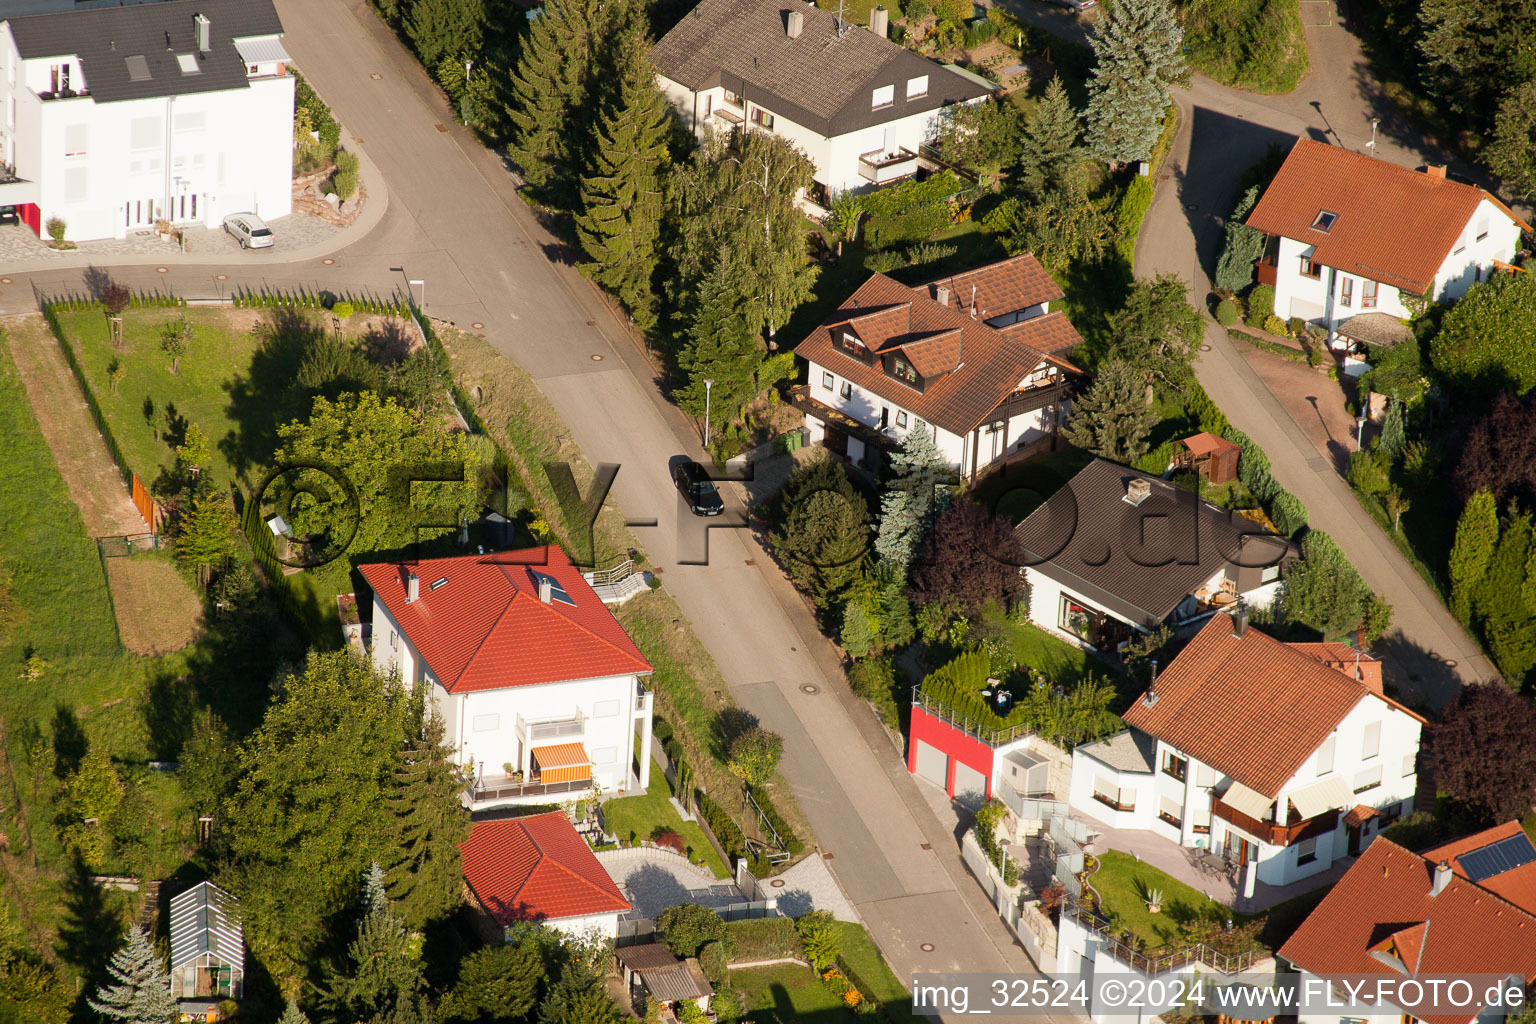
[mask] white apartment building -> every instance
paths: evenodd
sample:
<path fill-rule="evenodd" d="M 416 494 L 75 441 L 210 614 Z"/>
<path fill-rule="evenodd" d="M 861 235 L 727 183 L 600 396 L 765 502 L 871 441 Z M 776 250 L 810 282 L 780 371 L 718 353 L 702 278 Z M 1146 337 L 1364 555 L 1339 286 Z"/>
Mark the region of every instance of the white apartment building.
<path fill-rule="evenodd" d="M 1382 694 L 1379 667 L 1368 655 L 1340 651 L 1335 644 L 1284 644 L 1247 625 L 1245 613 L 1215 615 L 1123 716 L 1130 730 L 1108 739 L 1074 749 L 1071 807 L 1114 828 L 1144 829 L 1181 846 L 1211 851 L 1242 872 L 1242 893 L 1251 896 L 1258 885 L 1287 886 L 1324 871 L 1337 861 L 1359 855 L 1384 824 L 1412 812 L 1422 717 Z"/>
<path fill-rule="evenodd" d="M 595 783 L 605 795 L 643 792 L 649 781 L 652 696 L 640 679 L 653 670 L 584 578 L 557 546 L 402 563 L 370 563 L 358 567 L 373 591 L 372 658 L 377 672 L 396 674 L 410 687 L 424 686 L 446 729 L 445 741 L 471 776 L 470 800 L 473 807 L 558 802 L 592 792 Z"/>
<path fill-rule="evenodd" d="M 785 137 L 805 152 L 816 168 L 814 179 L 828 196 L 847 189 L 865 189 L 915 174 L 920 146 L 932 137 L 945 108 L 985 98 L 994 88 L 984 80 L 956 68 L 929 61 L 886 38 L 888 15 L 884 7 L 875 7 L 868 30 L 840 22 L 834 13 L 801 0 L 704 0 L 652 48 L 661 86 L 686 127 L 702 140 L 708 132 L 747 125 Z"/>
<path fill-rule="evenodd" d="M 1402 321 L 1412 315 L 1404 296 L 1436 301 L 1455 298 L 1516 255 L 1521 232 L 1532 228 L 1486 190 L 1449 179 L 1443 166 L 1428 167 L 1423 173 L 1309 139 L 1299 139 L 1246 222 L 1269 237 L 1269 245 L 1259 265 L 1259 280 L 1275 286 L 1275 314 L 1285 319 L 1295 317 L 1327 328 L 1335 348 L 1345 348 L 1351 341 L 1376 346 L 1394 344 L 1411 336 Z"/>
<path fill-rule="evenodd" d="M 911 430 L 927 430 L 955 470 L 967 478 L 1056 434 L 1068 415 L 1073 387 L 1083 375 L 1066 357 L 1082 340 L 1064 314 L 1049 309 L 1063 294 L 1031 254 L 1024 254 L 910 288 L 882 274 L 874 274 L 794 350 L 807 364 L 807 383 L 791 390 L 791 400 L 805 415 L 810 441 L 861 464 L 871 453 L 896 447 Z"/>
<path fill-rule="evenodd" d="M 281 40 L 283 29 L 271 0 L 161 0 L 123 6 L 47 5 L 64 9 L 4 18 L 0 28 L 0 205 L 16 207 L 22 222 L 43 237 L 50 218 L 64 220 L 70 241 L 120 237 L 153 227 L 157 221 L 217 227 L 228 213 L 250 211 L 269 219 L 287 215 L 291 208 L 294 83 Z"/>

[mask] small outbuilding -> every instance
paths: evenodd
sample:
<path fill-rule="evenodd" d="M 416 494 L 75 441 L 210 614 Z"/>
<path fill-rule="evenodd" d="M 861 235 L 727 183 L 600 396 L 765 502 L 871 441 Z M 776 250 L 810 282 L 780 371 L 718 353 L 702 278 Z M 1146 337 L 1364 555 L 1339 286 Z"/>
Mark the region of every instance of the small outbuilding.
<path fill-rule="evenodd" d="M 1236 443 L 1206 432 L 1202 432 L 1180 441 L 1182 449 L 1175 454 L 1174 467 L 1180 469 L 1193 469 L 1215 486 L 1236 478 L 1238 458 L 1242 449 Z"/>
<path fill-rule="evenodd" d="M 174 897 L 170 904 L 170 968 L 172 993 L 178 999 L 181 1021 L 215 1021 L 220 1017 L 219 1003 L 241 999 L 243 989 L 244 955 L 243 937 L 237 898 L 205 880 Z"/>
<path fill-rule="evenodd" d="M 654 1000 L 674 1013 L 679 1003 L 692 1002 L 702 1011 L 708 1012 L 713 990 L 695 959 L 682 961 L 659 942 L 621 947 L 616 950 L 625 985 L 633 996 L 643 993 L 647 1000 Z"/>

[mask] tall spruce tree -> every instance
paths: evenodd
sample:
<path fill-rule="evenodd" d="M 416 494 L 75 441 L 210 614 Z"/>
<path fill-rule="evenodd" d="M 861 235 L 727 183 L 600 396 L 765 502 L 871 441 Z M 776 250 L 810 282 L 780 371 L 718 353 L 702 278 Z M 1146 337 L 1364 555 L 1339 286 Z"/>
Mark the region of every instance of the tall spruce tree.
<path fill-rule="evenodd" d="M 478 56 L 484 32 L 485 12 L 482 0 L 413 0 L 405 20 L 406 32 L 424 67 L 435 70 L 444 59 L 461 60 Z"/>
<path fill-rule="evenodd" d="M 87 999 L 88 1006 L 105 1017 L 130 1024 L 168 1024 L 177 1014 L 178 1006 L 170 987 L 170 978 L 142 928 L 135 926 L 129 930 L 125 944 L 112 958 L 107 967 L 111 983 L 98 987 L 94 998 Z"/>
<path fill-rule="evenodd" d="M 601 978 L 581 958 L 572 956 L 568 959 L 539 1009 L 539 1024 L 616 1024 L 623 1019 L 623 1014 L 608 994 Z"/>
<path fill-rule="evenodd" d="M 1224 225 L 1224 246 L 1218 261 L 1215 277 L 1217 287 L 1234 294 L 1240 293 L 1255 281 L 1255 262 L 1263 255 L 1267 239 L 1264 234 L 1246 224 L 1245 219 L 1256 204 L 1259 196 L 1259 186 L 1253 186 L 1242 196 Z"/>
<path fill-rule="evenodd" d="M 1071 443 L 1112 461 L 1130 463 L 1147 451 L 1147 435 L 1157 417 L 1145 402 L 1145 383 L 1142 375 L 1124 361 L 1114 360 L 1103 366 L 1086 392 L 1073 403 L 1072 416 L 1064 433 Z"/>
<path fill-rule="evenodd" d="M 717 273 L 739 283 L 741 312 L 755 334 L 767 330 L 771 336 L 811 294 L 817 270 L 808 257 L 803 217 L 795 203 L 797 194 L 812 183 L 813 165 L 804 153 L 783 137 L 755 130 L 713 134 L 671 177 L 671 209 L 679 233 L 671 249 L 676 272 L 671 288 L 674 301 L 685 309 L 697 303 L 704 284 Z"/>
<path fill-rule="evenodd" d="M 1089 87 L 1087 142 L 1095 156 L 1115 164 L 1148 159 L 1157 139 L 1164 113 L 1170 101 L 1172 85 L 1185 79 L 1188 70 L 1183 51 L 1183 33 L 1170 0 L 1108 0 L 1090 40 L 1096 61 Z"/>
<path fill-rule="evenodd" d="M 940 486 L 955 482 L 955 474 L 926 429 L 911 430 L 890 457 L 893 478 L 881 500 L 880 524 L 875 542 L 875 551 L 882 561 L 898 567 L 903 578 L 922 541 L 940 510 Z"/>
<path fill-rule="evenodd" d="M 1479 490 L 1469 499 L 1459 519 L 1454 544 L 1449 556 L 1448 568 L 1451 581 L 1451 610 L 1464 625 L 1471 625 L 1472 600 L 1488 570 L 1499 536 L 1497 507 L 1490 491 Z"/>
<path fill-rule="evenodd" d="M 735 420 L 742 406 L 756 394 L 756 372 L 762 361 L 764 349 L 761 339 L 748 324 L 737 289 L 725 276 L 721 267 L 702 287 L 692 325 L 677 357 L 679 368 L 688 376 L 688 383 L 677 392 L 676 399 L 684 410 L 701 419 L 707 410 L 714 429 Z M 707 389 L 703 381 L 707 379 L 714 383 Z"/>
<path fill-rule="evenodd" d="M 1027 195 L 1036 196 L 1056 184 L 1080 157 L 1078 146 L 1082 131 L 1081 115 L 1073 105 L 1059 76 L 1052 76 L 1025 132 L 1019 178 L 1019 183 Z"/>
<path fill-rule="evenodd" d="M 402 921 L 394 914 L 384 893 L 382 868 L 375 862 L 364 875 L 361 890 L 363 915 L 358 924 L 355 938 L 349 946 L 345 966 L 329 972 L 328 983 L 322 992 L 322 1000 L 337 1019 L 348 1021 L 370 1021 L 382 1015 L 396 1014 L 410 1005 L 423 986 L 420 942 L 412 937 Z"/>
<path fill-rule="evenodd" d="M 386 872 L 387 889 L 407 927 L 417 930 L 452 913 L 461 901 L 461 875 L 459 845 L 468 837 L 469 819 L 460 799 L 464 781 L 443 743 L 444 724 L 435 711 L 430 711 L 422 725 L 420 742 L 402 751 L 388 803 L 398 834 L 395 846 L 397 857 Z"/>
<path fill-rule="evenodd" d="M 659 258 L 657 243 L 663 209 L 663 176 L 670 163 L 668 140 L 674 114 L 656 84 L 656 71 L 649 58 L 646 37 L 630 31 L 619 46 L 618 87 L 602 115 L 590 173 L 582 180 L 581 197 L 583 212 L 576 220 L 578 236 L 590 260 L 579 267 L 582 273 L 615 293 L 643 331 L 657 322 L 652 281 Z"/>

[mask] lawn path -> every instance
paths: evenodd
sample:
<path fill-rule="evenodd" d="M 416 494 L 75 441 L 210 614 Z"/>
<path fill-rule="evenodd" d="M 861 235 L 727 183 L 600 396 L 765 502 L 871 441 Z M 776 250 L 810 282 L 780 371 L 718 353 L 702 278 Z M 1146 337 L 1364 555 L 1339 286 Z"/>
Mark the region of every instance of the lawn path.
<path fill-rule="evenodd" d="M 72 498 L 82 515 L 88 533 L 94 538 L 145 533 L 147 528 L 122 483 L 122 479 L 99 434 L 55 338 L 39 314 L 0 317 L 0 326 L 11 339 L 10 350 L 30 399 L 34 414 Z"/>

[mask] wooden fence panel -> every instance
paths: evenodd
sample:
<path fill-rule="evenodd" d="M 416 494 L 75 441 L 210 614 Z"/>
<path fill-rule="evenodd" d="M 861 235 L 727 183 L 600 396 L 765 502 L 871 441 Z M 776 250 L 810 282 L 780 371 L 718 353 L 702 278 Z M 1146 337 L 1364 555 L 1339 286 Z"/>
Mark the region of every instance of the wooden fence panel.
<path fill-rule="evenodd" d="M 138 475 L 133 472 L 131 486 L 132 500 L 151 532 L 158 532 L 159 524 L 159 509 L 155 501 Z"/>

